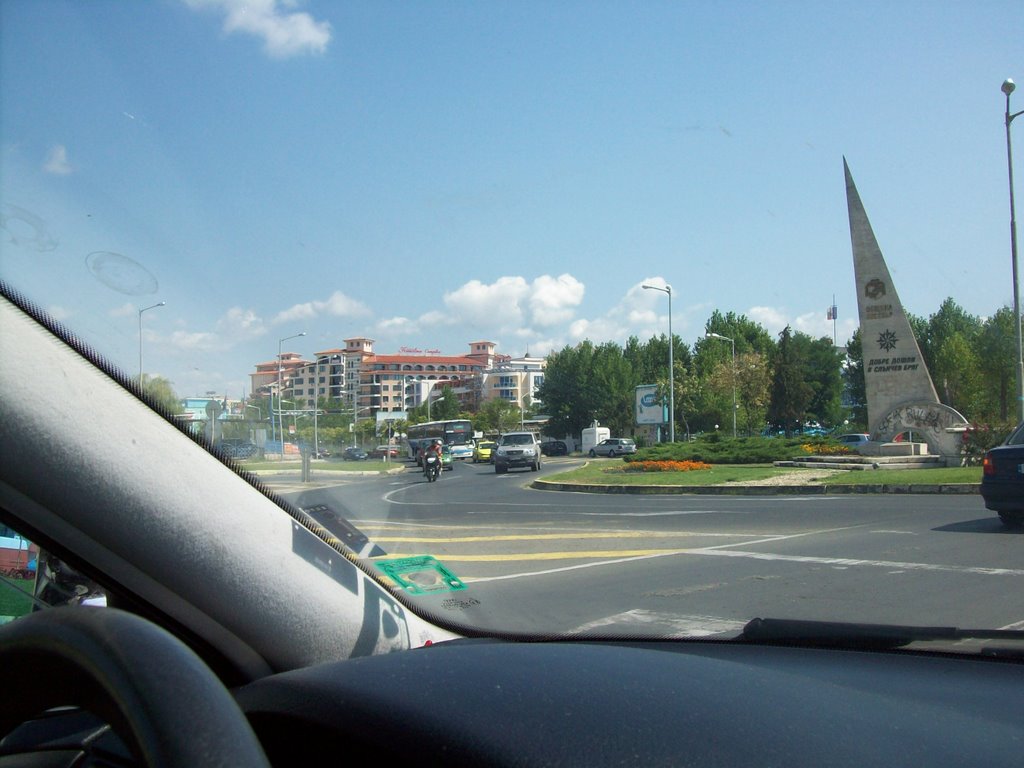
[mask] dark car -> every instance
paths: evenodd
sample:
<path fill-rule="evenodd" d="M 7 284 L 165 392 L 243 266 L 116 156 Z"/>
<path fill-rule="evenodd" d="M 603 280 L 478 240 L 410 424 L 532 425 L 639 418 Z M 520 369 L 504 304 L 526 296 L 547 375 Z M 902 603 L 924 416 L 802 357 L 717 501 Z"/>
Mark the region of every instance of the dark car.
<path fill-rule="evenodd" d="M 997 512 L 1005 525 L 1015 527 L 1024 526 L 1024 421 L 1011 432 L 1003 444 L 988 451 L 984 457 L 981 493 L 984 499 L 986 508 Z"/>
<path fill-rule="evenodd" d="M 566 443 L 563 441 L 558 440 L 554 441 L 548 441 L 541 444 L 541 453 L 546 456 L 559 456 L 568 454 L 568 449 Z"/>
<path fill-rule="evenodd" d="M 361 461 L 366 460 L 370 457 L 365 450 L 357 447 L 349 447 L 344 450 L 341 457 L 345 460 L 352 460 Z"/>

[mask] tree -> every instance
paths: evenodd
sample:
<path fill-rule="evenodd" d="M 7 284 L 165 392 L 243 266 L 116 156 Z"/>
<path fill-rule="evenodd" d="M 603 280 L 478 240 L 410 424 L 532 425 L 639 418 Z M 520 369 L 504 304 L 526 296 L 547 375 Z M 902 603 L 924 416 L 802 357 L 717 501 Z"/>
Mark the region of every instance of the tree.
<path fill-rule="evenodd" d="M 1014 314 L 1011 307 L 1005 305 L 985 321 L 978 340 L 979 358 L 983 380 L 983 391 L 980 405 L 980 413 L 969 415 L 972 419 L 1007 423 L 1016 416 L 1010 410 L 1015 398 L 1010 397 L 1016 385 L 1016 373 L 1017 355 L 1015 339 Z"/>
<path fill-rule="evenodd" d="M 433 421 L 454 419 L 459 416 L 460 406 L 458 399 L 455 394 L 453 388 L 449 385 L 443 385 L 440 396 L 433 401 L 430 410 L 430 416 Z"/>
<path fill-rule="evenodd" d="M 591 402 L 590 370 L 594 349 L 591 341 L 583 341 L 575 347 L 566 346 L 561 350 L 548 355 L 543 382 L 536 395 L 546 405 L 549 419 L 545 432 L 552 436 L 577 435 L 595 419 L 595 403 Z"/>
<path fill-rule="evenodd" d="M 517 405 L 510 401 L 499 398 L 495 398 L 486 401 L 481 407 L 474 420 L 474 428 L 484 432 L 496 432 L 500 434 L 519 426 L 521 419 L 521 412 Z"/>
<path fill-rule="evenodd" d="M 162 410 L 169 415 L 179 414 L 183 412 L 181 401 L 174 391 L 172 384 L 169 380 L 161 376 L 154 376 L 144 375 L 142 379 L 142 392 Z"/>
<path fill-rule="evenodd" d="M 794 428 L 803 424 L 806 411 L 814 393 L 812 387 L 804 381 L 805 361 L 801 358 L 799 349 L 794 342 L 791 328 L 787 326 L 779 335 L 779 342 L 772 360 L 773 369 L 771 395 L 768 416 L 770 422 L 784 430 L 787 436 L 791 435 Z"/>
<path fill-rule="evenodd" d="M 864 376 L 863 349 L 861 333 L 859 327 L 847 343 L 847 360 L 842 372 L 846 393 L 846 399 L 849 404 L 851 420 L 856 424 L 867 426 L 868 418 L 866 398 L 866 386 Z"/>
<path fill-rule="evenodd" d="M 793 343 L 797 349 L 797 355 L 803 362 L 803 380 L 811 388 L 811 396 L 806 406 L 805 417 L 814 419 L 823 425 L 833 426 L 843 421 L 842 396 L 843 384 L 841 371 L 843 355 L 836 350 L 830 338 L 822 337 L 816 340 L 805 334 L 798 332 L 793 335 Z"/>

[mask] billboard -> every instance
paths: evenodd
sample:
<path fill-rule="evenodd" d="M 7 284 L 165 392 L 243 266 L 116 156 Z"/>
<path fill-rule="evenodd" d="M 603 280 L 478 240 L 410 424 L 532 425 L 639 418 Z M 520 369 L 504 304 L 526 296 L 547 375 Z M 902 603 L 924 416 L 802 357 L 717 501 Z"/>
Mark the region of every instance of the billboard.
<path fill-rule="evenodd" d="M 635 421 L 637 425 L 667 424 L 667 406 L 659 399 L 656 385 L 640 385 L 635 388 Z"/>

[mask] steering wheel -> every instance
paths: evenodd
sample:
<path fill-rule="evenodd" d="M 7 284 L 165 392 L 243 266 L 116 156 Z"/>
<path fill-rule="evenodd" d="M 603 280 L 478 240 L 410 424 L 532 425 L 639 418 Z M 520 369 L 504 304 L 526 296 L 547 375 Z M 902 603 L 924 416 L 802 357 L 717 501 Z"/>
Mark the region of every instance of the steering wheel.
<path fill-rule="evenodd" d="M 77 705 L 105 719 L 146 766 L 174 768 L 201 766 L 270 766 L 250 725 L 227 689 L 193 651 L 165 630 L 133 614 L 112 608 L 75 606 L 49 609 L 22 617 L 0 627 L 0 667 L 3 671 L 5 694 L 0 699 L 0 737 L 48 708 L 64 705 Z"/>

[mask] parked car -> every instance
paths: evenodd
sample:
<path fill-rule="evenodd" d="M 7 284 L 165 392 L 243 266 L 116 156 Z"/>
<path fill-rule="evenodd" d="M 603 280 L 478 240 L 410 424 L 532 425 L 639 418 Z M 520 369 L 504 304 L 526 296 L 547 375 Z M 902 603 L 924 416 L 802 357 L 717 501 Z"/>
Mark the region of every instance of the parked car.
<path fill-rule="evenodd" d="M 841 435 L 837 438 L 838 442 L 852 448 L 856 448 L 870 441 L 870 435 L 863 433 L 851 433 Z"/>
<path fill-rule="evenodd" d="M 399 453 L 398 447 L 393 445 L 378 445 L 369 454 L 371 458 L 383 459 L 386 458 L 397 458 Z"/>
<path fill-rule="evenodd" d="M 246 440 L 240 439 L 228 438 L 221 441 L 220 446 L 221 451 L 227 458 L 242 459 L 246 459 L 255 456 L 259 451 L 258 447 L 254 444 Z"/>
<path fill-rule="evenodd" d="M 493 459 L 496 474 L 501 474 L 513 467 L 528 467 L 533 471 L 538 471 L 541 467 L 541 453 L 539 443 L 535 434 L 530 432 L 509 432 L 500 437 Z"/>
<path fill-rule="evenodd" d="M 472 459 L 473 463 L 480 463 L 485 462 L 489 463 L 493 461 L 493 453 L 498 445 L 493 441 L 478 441 L 475 446 Z"/>
<path fill-rule="evenodd" d="M 566 444 L 564 441 L 556 440 L 554 441 L 548 441 L 541 443 L 540 448 L 542 454 L 546 456 L 559 456 L 568 454 L 568 449 Z"/>
<path fill-rule="evenodd" d="M 1011 527 L 1019 527 L 1024 525 L 1024 421 L 1012 431 L 1003 444 L 988 451 L 984 456 L 981 492 L 986 508 L 997 512 L 1004 524 Z"/>
<path fill-rule="evenodd" d="M 342 453 L 342 458 L 345 460 L 350 460 L 361 461 L 368 460 L 369 454 L 361 448 L 355 447 L 347 447 Z"/>
<path fill-rule="evenodd" d="M 637 449 L 634 440 L 627 438 L 608 438 L 595 445 L 589 452 L 590 457 L 604 456 L 609 457 L 615 457 L 627 454 L 635 453 Z"/>

